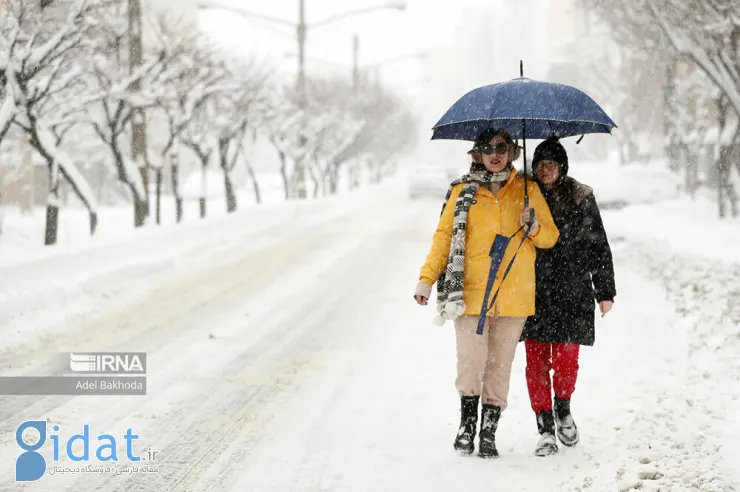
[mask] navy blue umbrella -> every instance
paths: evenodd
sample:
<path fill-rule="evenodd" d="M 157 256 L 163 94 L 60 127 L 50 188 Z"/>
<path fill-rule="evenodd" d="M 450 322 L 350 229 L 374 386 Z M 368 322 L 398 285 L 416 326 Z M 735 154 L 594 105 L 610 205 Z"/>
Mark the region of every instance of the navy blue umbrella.
<path fill-rule="evenodd" d="M 477 88 L 462 96 L 442 117 L 433 127 L 432 140 L 443 139 L 474 141 L 487 128 L 503 128 L 515 139 L 522 139 L 524 147 L 524 177 L 526 186 L 527 172 L 526 139 L 545 139 L 551 136 L 565 137 L 595 133 L 611 133 L 616 124 L 593 99 L 579 89 L 568 85 L 539 81 L 523 77 L 523 63 L 520 62 L 520 78 Z M 525 205 L 528 205 L 527 189 L 525 185 Z"/>
<path fill-rule="evenodd" d="M 528 79 L 523 76 L 523 65 L 520 65 L 522 77 L 473 89 L 458 100 L 433 127 L 432 140 L 474 140 L 487 128 L 503 128 L 515 139 L 544 139 L 554 135 L 561 138 L 590 133 L 609 133 L 617 126 L 598 104 L 583 91 L 567 85 Z"/>
<path fill-rule="evenodd" d="M 514 139 L 545 139 L 551 136 L 565 137 L 595 133 L 610 133 L 616 124 L 591 97 L 575 87 L 521 77 L 513 80 L 480 87 L 465 94 L 450 108 L 434 126 L 432 139 L 447 139 L 472 141 L 489 127 L 505 129 Z"/>

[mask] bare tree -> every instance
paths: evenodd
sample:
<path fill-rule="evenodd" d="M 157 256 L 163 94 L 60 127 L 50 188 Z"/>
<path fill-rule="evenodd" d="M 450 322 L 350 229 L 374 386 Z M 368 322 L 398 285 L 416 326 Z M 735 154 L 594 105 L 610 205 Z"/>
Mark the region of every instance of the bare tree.
<path fill-rule="evenodd" d="M 207 197 L 206 182 L 209 165 L 217 149 L 217 144 L 211 128 L 211 123 L 216 116 L 215 105 L 213 102 L 213 98 L 209 98 L 194 111 L 191 119 L 181 133 L 179 138 L 182 143 L 195 154 L 201 165 L 201 172 L 202 180 L 201 195 L 199 199 L 199 214 L 201 218 L 205 218 L 207 210 Z"/>
<path fill-rule="evenodd" d="M 265 93 L 267 87 L 267 81 L 270 74 L 264 70 L 260 71 L 254 63 L 243 63 L 239 60 L 234 60 L 228 63 L 235 88 L 223 92 L 217 97 L 213 99 L 217 114 L 213 122 L 214 131 L 217 143 L 219 165 L 223 173 L 227 210 L 230 214 L 237 209 L 237 200 L 233 182 L 232 173 L 238 159 L 244 150 L 245 137 L 250 126 L 265 111 L 261 108 L 268 104 L 268 99 Z"/>
<path fill-rule="evenodd" d="M 6 134 L 8 122 L 14 122 L 28 134 L 31 145 L 47 161 L 49 169 L 49 189 L 47 203 L 45 245 L 55 244 L 57 239 L 60 175 L 64 177 L 89 211 L 91 234 L 95 231 L 97 223 L 96 202 L 88 184 L 71 160 L 59 147 L 65 133 L 74 125 L 70 122 L 50 121 L 68 101 L 85 92 L 85 78 L 79 64 L 80 54 L 90 48 L 86 35 L 91 25 L 91 21 L 99 5 L 85 0 L 61 0 L 39 3 L 29 0 L 5 0 L 4 8 L 8 14 L 0 19 L 3 44 L 0 66 L 0 80 L 3 84 L 5 98 L 0 119 L 0 136 Z"/>
<path fill-rule="evenodd" d="M 650 11 L 675 49 L 689 57 L 712 81 L 721 93 L 718 105 L 720 131 L 718 134 L 720 150 L 717 162 L 718 176 L 718 212 L 720 217 L 726 216 L 725 201 L 729 202 L 733 217 L 738 215 L 738 192 L 734 188 L 731 177 L 733 160 L 735 164 L 735 171 L 740 177 L 740 159 L 736 158 L 740 144 L 740 4 L 732 0 L 719 0 L 685 3 L 674 0 L 667 0 L 666 10 L 658 9 L 652 4 L 648 4 Z M 728 118 L 727 114 L 731 109 L 734 113 L 733 118 Z M 732 135 L 725 140 L 725 133 Z"/>
<path fill-rule="evenodd" d="M 216 48 L 208 43 L 200 34 L 186 34 L 166 17 L 157 17 L 152 24 L 158 48 L 164 51 L 167 55 L 165 59 L 167 84 L 160 84 L 157 98 L 158 108 L 164 115 L 167 125 L 167 133 L 165 142 L 161 149 L 161 159 L 170 161 L 171 184 L 176 206 L 176 221 L 180 222 L 183 215 L 183 200 L 180 191 L 180 171 L 179 158 L 183 132 L 191 125 L 196 114 L 207 101 L 223 91 L 229 75 L 217 62 L 219 54 Z"/>
<path fill-rule="evenodd" d="M 90 36 L 96 41 L 96 53 L 91 53 L 88 71 L 90 79 L 95 89 L 71 111 L 81 112 L 85 121 L 94 131 L 109 152 L 116 170 L 118 179 L 129 191 L 133 206 L 133 222 L 135 227 L 143 226 L 148 215 L 148 205 L 147 194 L 140 170 L 132 158 L 130 151 L 122 140 L 130 133 L 132 120 L 138 111 L 153 106 L 156 100 L 156 92 L 152 89 L 164 83 L 163 77 L 165 53 L 144 53 L 144 63 L 130 74 L 127 61 L 127 45 L 128 27 L 125 21 L 125 5 L 113 4 L 98 10 L 98 22 Z M 134 92 L 132 88 L 134 81 L 138 81 L 139 90 Z"/>
<path fill-rule="evenodd" d="M 719 151 L 715 153 L 718 182 L 719 214 L 725 216 L 724 203 L 728 199 L 732 208 L 737 209 L 737 193 L 733 188 L 731 176 L 734 161 L 736 175 L 740 176 L 740 159 L 733 157 L 740 147 L 740 3 L 734 0 L 713 0 L 702 2 L 686 2 L 682 0 L 627 0 L 623 2 L 610 2 L 603 0 L 581 0 L 599 15 L 602 20 L 610 26 L 616 39 L 625 41 L 629 54 L 634 57 L 645 51 L 656 51 L 669 61 L 666 68 L 665 103 L 668 134 L 667 142 L 672 148 L 684 149 L 692 135 L 708 131 L 696 116 L 691 132 L 675 118 L 685 112 L 683 107 L 695 105 L 696 101 L 688 96 L 696 91 L 681 81 L 694 70 L 683 68 L 686 60 L 704 74 L 718 92 L 711 103 L 704 97 L 701 106 L 715 108 L 708 113 L 719 130 L 716 134 Z M 690 171 L 692 165 L 689 161 L 686 165 Z"/>
<path fill-rule="evenodd" d="M 261 126 L 277 153 L 280 163 L 280 172 L 283 183 L 285 200 L 289 200 L 294 197 L 295 193 L 290 176 L 295 166 L 292 156 L 294 151 L 292 145 L 298 130 L 302 113 L 289 97 L 283 97 L 288 91 L 274 91 L 272 100 L 261 116 Z"/>

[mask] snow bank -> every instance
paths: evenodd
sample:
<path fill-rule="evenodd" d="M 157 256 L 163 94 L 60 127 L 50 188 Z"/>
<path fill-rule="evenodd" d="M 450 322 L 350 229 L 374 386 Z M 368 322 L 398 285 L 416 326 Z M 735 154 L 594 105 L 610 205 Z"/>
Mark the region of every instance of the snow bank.
<path fill-rule="evenodd" d="M 655 162 L 647 166 L 636 164 L 621 166 L 610 163 L 600 162 L 575 162 L 570 163 L 569 175 L 593 188 L 595 196 L 601 208 L 612 208 L 626 205 L 655 203 L 679 197 L 680 178 Z"/>
<path fill-rule="evenodd" d="M 657 251 L 674 252 L 723 261 L 740 262 L 740 219 L 730 219 L 720 220 L 717 216 L 717 206 L 708 199 L 700 196 L 694 200 L 686 196 L 650 205 L 637 205 L 618 212 L 601 211 L 609 237 L 621 236 L 637 242 L 649 244 Z"/>

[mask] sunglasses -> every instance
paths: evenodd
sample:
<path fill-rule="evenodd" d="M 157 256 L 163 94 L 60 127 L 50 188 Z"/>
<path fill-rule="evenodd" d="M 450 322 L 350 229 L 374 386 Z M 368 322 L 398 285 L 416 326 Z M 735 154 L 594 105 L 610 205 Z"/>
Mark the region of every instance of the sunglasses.
<path fill-rule="evenodd" d="M 485 155 L 490 155 L 494 153 L 499 155 L 506 153 L 509 149 L 509 145 L 505 143 L 500 143 L 492 147 L 490 144 L 476 146 L 467 153 L 479 152 Z"/>
<path fill-rule="evenodd" d="M 533 166 L 537 169 L 543 169 L 551 171 L 555 170 L 560 168 L 560 164 L 556 162 L 550 161 L 546 163 L 540 161 Z"/>

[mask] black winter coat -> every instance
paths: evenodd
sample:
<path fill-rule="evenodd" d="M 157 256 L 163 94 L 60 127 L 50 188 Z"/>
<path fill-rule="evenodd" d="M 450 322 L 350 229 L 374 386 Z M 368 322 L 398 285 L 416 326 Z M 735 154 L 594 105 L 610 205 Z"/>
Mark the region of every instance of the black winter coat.
<path fill-rule="evenodd" d="M 559 240 L 552 249 L 537 249 L 536 266 L 536 314 L 528 318 L 521 340 L 531 339 L 545 343 L 572 343 L 591 346 L 595 341 L 595 320 L 596 302 L 613 301 L 616 294 L 612 254 L 592 189 L 565 175 L 550 191 L 541 187 L 560 234 Z"/>

